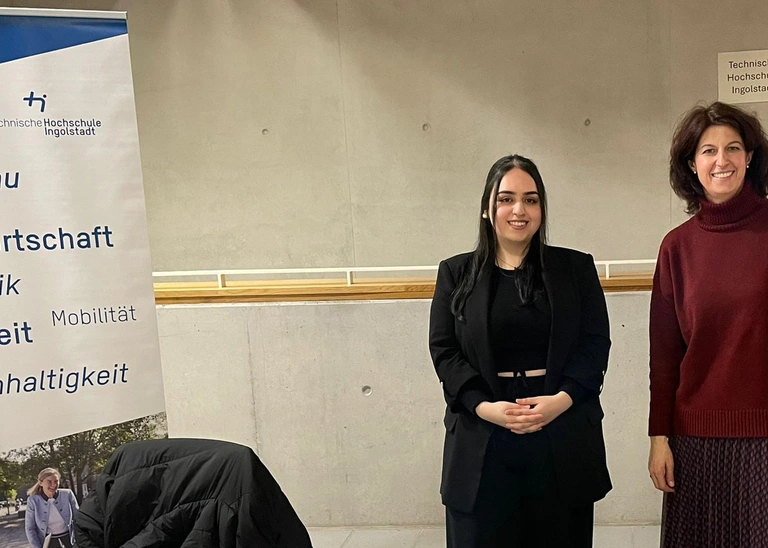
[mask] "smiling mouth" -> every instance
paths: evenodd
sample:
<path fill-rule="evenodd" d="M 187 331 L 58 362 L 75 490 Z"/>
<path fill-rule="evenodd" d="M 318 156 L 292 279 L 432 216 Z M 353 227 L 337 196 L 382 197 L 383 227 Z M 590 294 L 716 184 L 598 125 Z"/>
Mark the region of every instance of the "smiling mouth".
<path fill-rule="evenodd" d="M 721 179 L 729 177 L 735 173 L 735 171 L 730 171 L 726 172 L 713 173 L 710 175 L 714 178 Z"/>

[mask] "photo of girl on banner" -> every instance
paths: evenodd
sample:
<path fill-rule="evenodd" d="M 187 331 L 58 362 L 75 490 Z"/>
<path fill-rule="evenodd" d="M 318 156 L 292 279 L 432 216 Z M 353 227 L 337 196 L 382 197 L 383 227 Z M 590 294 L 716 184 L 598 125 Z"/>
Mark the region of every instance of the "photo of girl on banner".
<path fill-rule="evenodd" d="M 46 441 L 0 454 L 0 545 L 4 548 L 42 548 L 48 536 L 48 548 L 71 548 L 74 538 L 72 524 L 80 505 L 92 490 L 96 479 L 109 458 L 118 447 L 131 441 L 167 438 L 166 414 L 162 413 L 122 423 Z"/>

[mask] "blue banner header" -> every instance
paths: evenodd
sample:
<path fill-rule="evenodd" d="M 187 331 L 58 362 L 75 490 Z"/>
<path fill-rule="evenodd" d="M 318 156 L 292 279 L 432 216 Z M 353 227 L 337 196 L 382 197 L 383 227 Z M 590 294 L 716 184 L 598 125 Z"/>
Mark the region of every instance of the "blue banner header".
<path fill-rule="evenodd" d="M 15 60 L 88 43 L 125 34 L 127 34 L 127 22 L 123 19 L 106 19 L 28 16 L 0 16 L 0 64 Z"/>

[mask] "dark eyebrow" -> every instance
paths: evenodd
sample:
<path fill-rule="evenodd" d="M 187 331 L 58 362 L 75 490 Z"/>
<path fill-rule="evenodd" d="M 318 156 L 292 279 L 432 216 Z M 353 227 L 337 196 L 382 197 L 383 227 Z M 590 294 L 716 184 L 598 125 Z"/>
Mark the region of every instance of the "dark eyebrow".
<path fill-rule="evenodd" d="M 738 144 L 742 146 L 745 146 L 743 142 L 739 140 L 735 140 L 730 142 L 725 146 L 729 146 L 734 144 Z M 705 143 L 698 147 L 698 151 L 699 150 L 706 147 L 711 147 L 716 148 L 716 146 L 712 144 L 707 144 Z"/>
<path fill-rule="evenodd" d="M 497 195 L 506 194 L 512 195 L 516 195 L 517 193 L 510 191 L 502 190 L 497 193 Z M 529 191 L 522 194 L 526 196 L 532 195 L 536 195 L 540 194 L 536 191 Z"/>

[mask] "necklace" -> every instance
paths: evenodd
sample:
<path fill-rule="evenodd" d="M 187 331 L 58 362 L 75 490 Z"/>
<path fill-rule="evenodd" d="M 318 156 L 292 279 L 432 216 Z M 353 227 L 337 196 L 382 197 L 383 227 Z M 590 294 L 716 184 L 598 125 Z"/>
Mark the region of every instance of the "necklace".
<path fill-rule="evenodd" d="M 498 254 L 496 257 L 497 262 L 500 262 L 514 270 L 518 269 L 521 265 L 513 265 L 504 261 Z"/>

